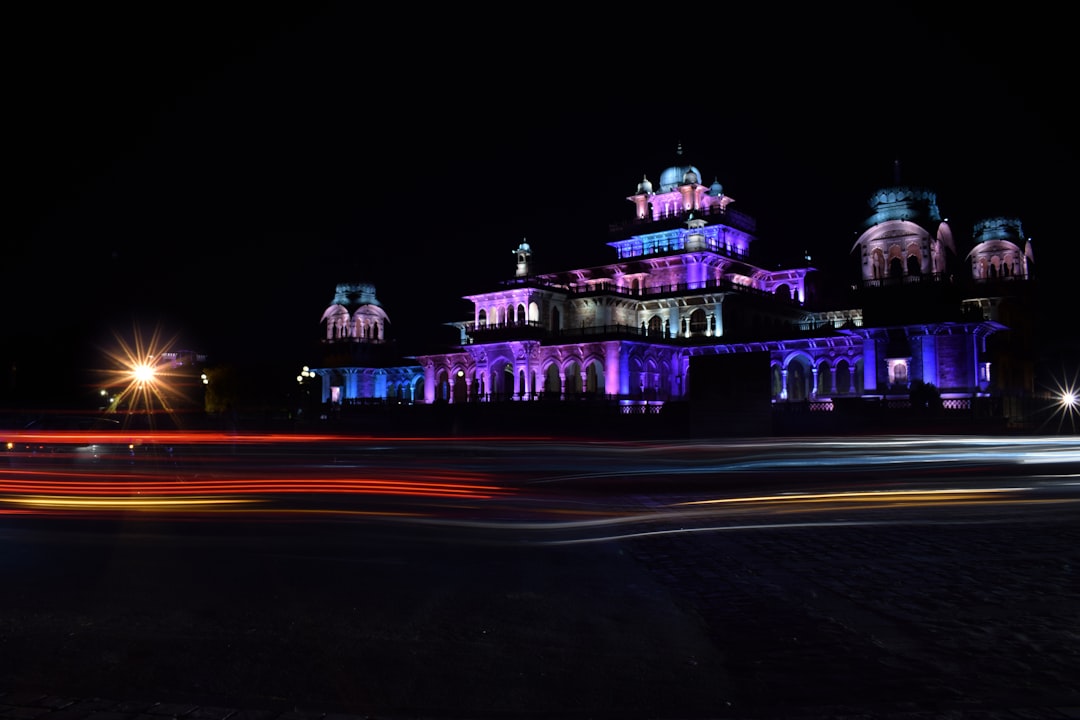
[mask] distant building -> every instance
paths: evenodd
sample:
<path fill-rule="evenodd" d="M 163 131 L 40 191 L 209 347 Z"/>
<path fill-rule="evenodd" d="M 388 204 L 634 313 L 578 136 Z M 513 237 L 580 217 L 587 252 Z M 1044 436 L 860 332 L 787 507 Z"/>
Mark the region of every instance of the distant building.
<path fill-rule="evenodd" d="M 514 275 L 496 287 L 463 296 L 474 304 L 471 318 L 449 323 L 460 332 L 457 345 L 404 359 L 376 352 L 386 344 L 388 319 L 369 284 L 341 285 L 322 319 L 327 356 L 318 372 L 323 402 L 472 403 L 603 400 L 627 412 L 660 413 L 665 403 L 692 400 L 699 384 L 716 397 L 717 378 L 695 378 L 690 367 L 759 368 L 759 364 L 694 364 L 694 358 L 749 353 L 767 354 L 771 404 L 803 404 L 828 412 L 839 401 L 909 401 L 912 389 L 932 388 L 947 407 L 969 407 L 976 398 L 1032 392 L 1034 381 L 1034 340 L 1031 336 L 1033 253 L 1017 218 L 990 218 L 975 225 L 970 249 L 959 247 L 949 223 L 941 217 L 934 191 L 900 185 L 878 189 L 870 195 L 868 215 L 852 247 L 832 249 L 849 252 L 854 266 L 850 277 L 833 280 L 809 264 L 769 270 L 755 262 L 756 220 L 742 212 L 717 180 L 705 185 L 697 167 L 683 160 L 681 146 L 674 164 L 662 170 L 656 187 L 644 176 L 631 196 L 632 219 L 611 227 L 612 263 L 540 274 L 533 265 L 532 246 L 523 240 L 513 251 Z"/>
<path fill-rule="evenodd" d="M 321 366 L 308 369 L 318 379 L 321 402 L 338 405 L 388 401 L 411 404 L 417 401 L 416 391 L 422 380 L 420 369 L 409 359 L 401 358 L 389 331 L 389 317 L 377 299 L 375 285 L 365 282 L 338 284 L 332 301 L 323 313 L 320 323 L 323 329 Z"/>

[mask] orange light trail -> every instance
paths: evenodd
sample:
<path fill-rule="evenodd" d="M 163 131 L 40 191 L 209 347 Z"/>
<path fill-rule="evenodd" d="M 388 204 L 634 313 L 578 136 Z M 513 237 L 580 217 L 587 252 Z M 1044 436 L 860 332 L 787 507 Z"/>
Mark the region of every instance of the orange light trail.
<path fill-rule="evenodd" d="M 333 443 L 361 446 L 370 443 L 430 443 L 432 438 L 419 436 L 398 436 L 392 437 L 327 434 L 255 433 L 233 434 L 218 431 L 162 430 L 155 429 L 137 432 L 121 431 L 104 431 L 96 432 L 55 430 L 43 431 L 11 430 L 3 433 L 4 439 L 10 441 L 20 440 L 38 442 L 82 444 L 98 443 L 103 444 L 116 443 L 118 439 L 131 441 L 152 442 L 161 445 L 251 445 Z M 444 443 L 466 445 L 487 441 L 494 442 L 506 440 L 500 436 L 470 436 L 458 438 L 446 439 Z M 547 438 L 538 437 L 527 439 L 531 442 L 542 442 Z"/>
<path fill-rule="evenodd" d="M 368 494 L 422 497 L 464 497 L 472 499 L 486 499 L 505 494 L 506 490 L 494 485 L 410 479 L 400 480 L 369 478 L 350 478 L 334 479 L 302 478 L 154 481 L 122 479 L 118 480 L 99 479 L 78 481 L 23 480 L 0 477 L 0 493 L 14 494 L 35 493 L 59 493 L 91 496 L 100 495 L 168 495 L 173 496 L 211 494 Z"/>

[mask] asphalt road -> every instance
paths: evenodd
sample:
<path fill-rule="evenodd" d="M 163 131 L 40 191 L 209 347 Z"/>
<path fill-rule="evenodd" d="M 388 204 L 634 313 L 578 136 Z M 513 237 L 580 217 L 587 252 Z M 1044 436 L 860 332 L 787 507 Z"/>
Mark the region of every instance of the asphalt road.
<path fill-rule="evenodd" d="M 281 714 L 301 712 L 395 718 L 531 717 L 604 718 L 819 717 L 1068 717 L 1080 700 L 1080 526 L 1076 501 L 1075 440 L 1058 445 L 969 452 L 968 444 L 855 448 L 810 445 L 470 447 L 463 445 L 293 453 L 260 463 L 265 451 L 168 469 L 171 482 L 194 487 L 206 475 L 234 484 L 246 476 L 302 478 L 413 476 L 417 482 L 435 482 L 435 467 L 473 490 L 458 496 L 405 496 L 399 487 L 344 495 L 261 490 L 256 508 L 95 509 L 23 504 L 29 489 L 0 491 L 0 692 L 11 698 L 92 698 Z M 0 693 L 0 717 L 32 715 L 23 705 L 6 705 Z M 132 487 L 148 480 L 123 469 Z M 29 476 L 8 470 L 5 479 L 22 482 Z M 481 496 L 477 486 L 506 489 Z"/>

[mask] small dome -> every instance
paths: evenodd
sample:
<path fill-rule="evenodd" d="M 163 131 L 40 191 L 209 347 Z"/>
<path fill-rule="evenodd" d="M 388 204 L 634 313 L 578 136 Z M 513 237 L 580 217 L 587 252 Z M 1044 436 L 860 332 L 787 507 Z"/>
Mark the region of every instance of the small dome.
<path fill-rule="evenodd" d="M 1009 241 L 1018 245 L 1024 240 L 1022 226 L 1019 219 L 999 217 L 982 220 L 974 226 L 974 240 L 976 244 L 997 240 Z"/>
<path fill-rule="evenodd" d="M 347 307 L 351 309 L 364 305 L 372 305 L 377 306 L 381 305 L 375 295 L 375 285 L 366 282 L 358 283 L 343 283 L 337 285 L 333 304 Z"/>
<path fill-rule="evenodd" d="M 719 197 L 723 196 L 723 186 L 719 183 L 717 179 L 714 179 L 713 183 L 711 184 L 709 189 L 708 194 L 714 197 Z"/>
<path fill-rule="evenodd" d="M 653 194 L 653 187 L 650 181 L 648 181 L 647 177 L 643 175 L 643 180 L 638 184 L 637 189 L 637 194 Z"/>
<path fill-rule="evenodd" d="M 904 186 L 880 188 L 870 197 L 868 204 L 871 209 L 871 214 L 864 223 L 865 228 L 891 221 L 906 220 L 928 227 L 941 222 L 941 216 L 938 208 L 936 194 L 928 189 Z"/>
<path fill-rule="evenodd" d="M 674 191 L 680 185 L 690 182 L 697 182 L 696 178 L 700 177 L 700 173 L 695 166 L 673 166 L 664 170 L 661 175 L 660 184 L 660 193 Z M 688 181 L 687 177 L 692 174 L 695 178 L 693 181 Z"/>

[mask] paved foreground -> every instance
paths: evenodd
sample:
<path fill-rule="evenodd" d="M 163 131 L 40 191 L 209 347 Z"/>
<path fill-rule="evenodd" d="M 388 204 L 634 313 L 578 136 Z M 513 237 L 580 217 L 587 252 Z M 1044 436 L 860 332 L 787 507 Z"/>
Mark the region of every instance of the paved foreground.
<path fill-rule="evenodd" d="M 806 715 L 840 717 L 1080 718 L 1080 527 L 1073 516 L 1048 520 L 961 524 L 927 522 L 913 525 L 796 528 L 665 536 L 633 541 L 632 551 L 684 603 L 699 615 L 716 647 L 722 652 L 731 682 L 733 715 L 784 717 Z"/>
<path fill-rule="evenodd" d="M 102 673 L 100 691 L 72 697 L 76 681 L 50 692 L 41 673 L 31 690 L 10 653 L 27 650 L 34 634 L 15 639 L 8 625 L 0 649 L 0 680 L 22 677 L 22 687 L 0 687 L 0 719 L 39 720 L 302 720 L 345 717 L 400 718 L 594 717 L 660 718 L 1080 718 L 1080 524 L 1075 511 L 1054 511 L 1005 521 L 978 516 L 893 524 L 767 527 L 645 535 L 574 546 L 549 557 L 555 577 L 559 563 L 575 555 L 586 565 L 571 578 L 583 588 L 582 597 L 551 596 L 538 577 L 496 597 L 461 597 L 452 600 L 455 630 L 439 626 L 450 621 L 429 598 L 430 617 L 382 629 L 387 637 L 366 637 L 419 653 L 416 637 L 440 635 L 459 652 L 414 659 L 434 676 L 442 666 L 461 687 L 448 705 L 449 689 L 414 678 L 410 709 L 367 710 L 344 703 L 291 702 L 245 706 L 219 704 L 220 696 L 146 696 Z M 108 652 L 71 644 L 67 648 L 86 657 L 54 659 L 56 663 L 109 663 Z M 662 634 L 632 628 L 654 614 Z M 490 571 L 513 575 L 514 556 Z M 175 659 L 178 674 L 201 658 Z M 250 657 L 250 682 L 261 670 L 258 657 Z M 6 593 L 17 587 L 19 579 L 8 577 Z M 313 654 L 309 663 L 316 668 L 325 659 Z M 305 658 L 298 658 L 296 673 L 303 674 Z M 379 667 L 364 667 L 369 680 Z M 592 654 L 583 641 L 603 650 Z"/>

